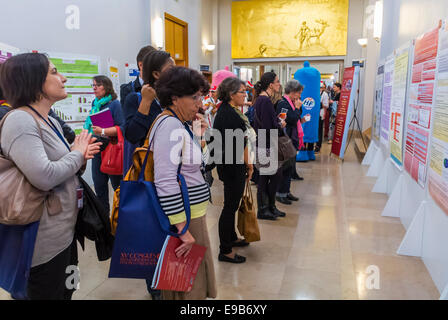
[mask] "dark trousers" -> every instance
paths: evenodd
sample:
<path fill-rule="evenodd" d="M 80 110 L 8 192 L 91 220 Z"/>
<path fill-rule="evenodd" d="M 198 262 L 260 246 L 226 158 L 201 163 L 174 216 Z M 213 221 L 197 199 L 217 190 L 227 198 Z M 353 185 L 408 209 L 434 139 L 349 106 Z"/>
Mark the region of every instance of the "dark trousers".
<path fill-rule="evenodd" d="M 331 108 L 328 108 L 325 113 L 324 126 L 324 138 L 328 139 L 329 135 L 330 119 L 330 114 L 331 116 L 330 109 Z"/>
<path fill-rule="evenodd" d="M 324 119 L 323 121 L 320 117 L 319 120 L 319 128 L 318 139 L 319 139 L 317 143 L 317 147 L 320 148 L 321 148 L 323 139 L 323 133 Z"/>
<path fill-rule="evenodd" d="M 110 178 L 113 189 L 115 190 L 118 188 L 123 177 L 120 175 L 111 175 L 105 174 L 100 170 L 101 164 L 101 155 L 97 154 L 92 161 L 92 176 L 94 184 L 95 192 L 98 197 L 103 204 L 105 209 L 110 213 L 109 194 L 109 190 L 108 183 Z"/>
<path fill-rule="evenodd" d="M 309 151 L 314 151 L 314 143 L 308 143 L 304 144 L 306 145 L 306 150 Z"/>
<path fill-rule="evenodd" d="M 246 181 L 246 172 L 240 168 L 236 168 L 234 172 L 233 172 L 228 168 L 221 173 L 220 177 L 224 185 L 224 206 L 220 216 L 219 223 L 220 253 L 223 254 L 230 254 L 232 251 L 232 243 L 238 239 L 235 230 L 235 215 L 239 207 L 240 202 L 244 192 Z"/>
<path fill-rule="evenodd" d="M 78 277 L 73 277 L 74 274 L 72 269 L 67 269 L 68 266 L 77 266 L 78 262 L 77 245 L 75 239 L 70 246 L 48 262 L 44 264 L 33 267 L 30 271 L 30 276 L 28 282 L 27 294 L 29 300 L 71 300 L 73 292 L 77 289 L 71 288 L 67 288 L 66 281 L 74 287 L 77 285 L 72 281 L 67 281 L 69 276 L 72 276 L 74 280 Z M 65 272 L 69 270 L 69 274 Z"/>
<path fill-rule="evenodd" d="M 290 191 L 291 181 L 293 176 L 296 171 L 295 170 L 295 160 L 294 163 L 290 165 L 285 166 L 285 167 L 282 172 L 282 177 L 280 183 L 279 182 L 278 193 L 282 196 L 286 196 Z"/>
<path fill-rule="evenodd" d="M 257 194 L 257 199 L 264 199 L 267 195 L 269 206 L 275 206 L 275 199 L 276 193 L 282 177 L 282 169 L 279 169 L 276 174 L 272 175 L 260 175 L 258 179 Z M 258 208 L 264 207 L 262 204 L 258 204 Z"/>

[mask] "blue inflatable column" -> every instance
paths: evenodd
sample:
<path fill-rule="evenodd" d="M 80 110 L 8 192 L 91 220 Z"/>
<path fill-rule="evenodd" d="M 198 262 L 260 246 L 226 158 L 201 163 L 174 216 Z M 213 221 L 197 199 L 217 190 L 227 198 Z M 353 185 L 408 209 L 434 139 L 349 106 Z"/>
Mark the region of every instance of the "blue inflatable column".
<path fill-rule="evenodd" d="M 304 143 L 314 143 L 318 142 L 318 137 L 320 110 L 320 89 L 321 75 L 318 70 L 310 66 L 309 62 L 305 60 L 304 68 L 297 70 L 293 78 L 297 80 L 305 87 L 300 99 L 303 101 L 302 110 L 302 117 L 308 114 L 311 116 L 311 120 L 302 124 L 304 135 Z M 300 151 L 296 157 L 296 161 L 301 162 L 311 160 L 315 160 L 314 150 L 310 151 Z"/>

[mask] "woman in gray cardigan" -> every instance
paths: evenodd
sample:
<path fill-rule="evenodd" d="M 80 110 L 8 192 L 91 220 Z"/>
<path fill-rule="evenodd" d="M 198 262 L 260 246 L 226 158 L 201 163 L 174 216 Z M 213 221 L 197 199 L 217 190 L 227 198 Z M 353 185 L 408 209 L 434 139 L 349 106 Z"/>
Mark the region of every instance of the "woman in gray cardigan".
<path fill-rule="evenodd" d="M 36 53 L 27 53 L 12 57 L 5 62 L 0 70 L 0 83 L 4 94 L 13 109 L 19 109 L 9 114 L 4 123 L 0 138 L 1 153 L 11 159 L 35 187 L 44 191 L 53 190 L 60 200 L 62 209 L 59 213 L 50 215 L 45 207 L 39 225 L 28 283 L 28 299 L 70 299 L 73 291 L 66 288 L 66 270 L 68 266 L 77 264 L 76 242 L 74 240 L 75 227 L 78 211 L 77 190 L 79 186 L 77 174 L 86 162 L 99 152 L 99 146 L 86 131 L 77 136 L 71 148 L 63 136 L 60 124 L 47 114 L 54 103 L 67 97 L 64 84 L 68 80 L 61 75 L 45 55 Z M 34 119 L 38 120 L 39 127 Z"/>

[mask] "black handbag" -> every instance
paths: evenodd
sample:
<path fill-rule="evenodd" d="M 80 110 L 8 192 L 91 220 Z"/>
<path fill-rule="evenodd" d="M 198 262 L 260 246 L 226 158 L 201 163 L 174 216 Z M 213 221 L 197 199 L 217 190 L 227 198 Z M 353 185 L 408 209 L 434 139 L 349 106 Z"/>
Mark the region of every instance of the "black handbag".
<path fill-rule="evenodd" d="M 100 142 L 102 143 L 100 147 L 100 152 L 103 152 L 106 148 L 110 142 L 110 138 L 108 137 L 104 137 L 97 135 L 92 135 L 92 137 L 97 139 L 96 142 Z"/>
<path fill-rule="evenodd" d="M 79 177 L 80 184 L 84 191 L 83 208 L 79 210 L 75 230 L 77 239 L 84 251 L 84 237 L 95 242 L 97 254 L 99 261 L 104 261 L 109 259 L 112 255 L 114 237 L 111 232 L 111 227 L 109 219 L 109 214 L 104 207 L 96 195 L 87 183 L 82 177 Z"/>

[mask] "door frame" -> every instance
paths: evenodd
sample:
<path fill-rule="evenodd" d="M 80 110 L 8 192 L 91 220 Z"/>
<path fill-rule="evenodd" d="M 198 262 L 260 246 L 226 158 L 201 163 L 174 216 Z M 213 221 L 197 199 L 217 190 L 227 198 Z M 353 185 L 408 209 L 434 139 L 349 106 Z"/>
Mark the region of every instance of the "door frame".
<path fill-rule="evenodd" d="M 183 26 L 184 28 L 183 36 L 184 48 L 184 54 L 186 67 L 189 67 L 189 57 L 188 50 L 189 52 L 188 33 L 188 23 L 180 19 L 165 12 L 164 16 L 165 20 L 169 20 L 173 22 Z M 175 56 L 171 58 L 175 59 Z"/>

